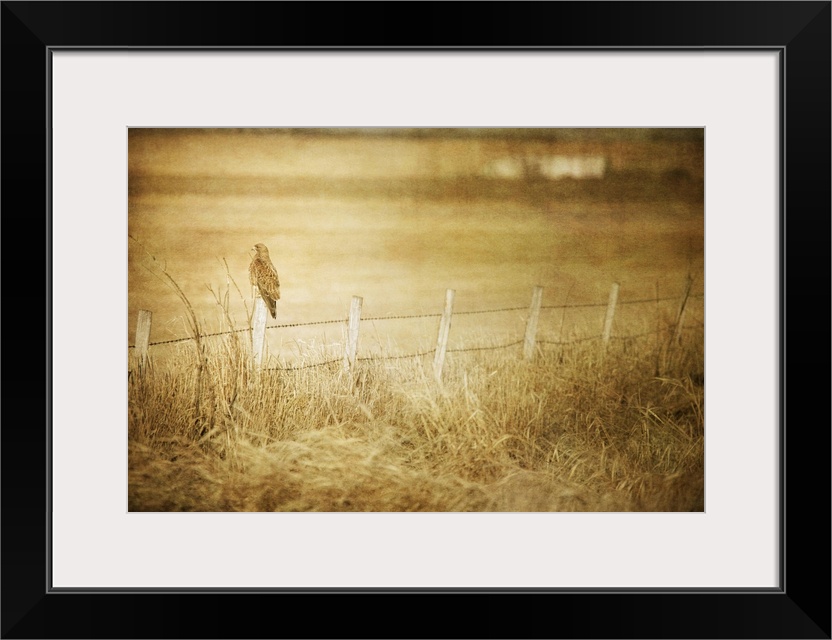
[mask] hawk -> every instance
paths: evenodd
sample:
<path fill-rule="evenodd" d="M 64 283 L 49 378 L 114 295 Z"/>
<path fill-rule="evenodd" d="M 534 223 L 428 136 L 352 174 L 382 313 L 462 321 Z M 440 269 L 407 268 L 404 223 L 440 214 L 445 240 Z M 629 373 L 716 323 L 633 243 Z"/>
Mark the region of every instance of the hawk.
<path fill-rule="evenodd" d="M 277 272 L 269 257 L 269 252 L 266 246 L 262 242 L 254 245 L 253 249 L 257 252 L 249 267 L 250 281 L 253 286 L 256 286 L 270 313 L 273 319 L 276 319 L 276 301 L 280 299 L 280 286 Z"/>

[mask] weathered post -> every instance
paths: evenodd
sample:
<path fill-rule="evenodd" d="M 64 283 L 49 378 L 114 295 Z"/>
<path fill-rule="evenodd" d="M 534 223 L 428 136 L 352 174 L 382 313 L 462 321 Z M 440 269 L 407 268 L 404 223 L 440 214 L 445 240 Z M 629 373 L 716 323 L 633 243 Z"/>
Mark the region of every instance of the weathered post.
<path fill-rule="evenodd" d="M 604 324 L 603 333 L 603 347 L 606 351 L 611 334 L 611 331 L 616 308 L 619 289 L 619 283 L 613 283 L 610 291 Z"/>
<path fill-rule="evenodd" d="M 353 296 L 351 302 L 349 314 L 346 349 L 344 355 L 344 369 L 347 371 L 354 367 L 357 349 L 361 312 L 363 303 L 363 298 L 358 296 Z"/>
<path fill-rule="evenodd" d="M 441 318 L 434 361 L 434 373 L 436 380 L 441 382 L 441 377 L 446 353 L 452 314 L 455 290 L 449 289 L 446 291 L 444 311 Z"/>
<path fill-rule="evenodd" d="M 534 286 L 525 335 L 523 355 L 525 360 L 529 360 L 534 356 L 535 340 L 539 316 L 542 300 L 543 290 L 543 286 Z"/>
<path fill-rule="evenodd" d="M 265 331 L 268 311 L 264 300 L 260 296 L 256 296 L 254 304 L 254 312 L 252 318 L 252 352 L 254 365 L 256 369 L 260 369 L 265 348 Z"/>
<path fill-rule="evenodd" d="M 681 336 L 686 308 L 692 286 L 692 278 L 688 276 L 686 283 L 685 289 L 680 303 L 674 334 L 674 341 L 678 344 L 681 340 Z"/>
<path fill-rule="evenodd" d="M 140 371 L 144 369 L 148 356 L 149 340 L 151 329 L 152 311 L 142 309 L 138 311 L 138 315 L 135 339 L 135 349 Z"/>

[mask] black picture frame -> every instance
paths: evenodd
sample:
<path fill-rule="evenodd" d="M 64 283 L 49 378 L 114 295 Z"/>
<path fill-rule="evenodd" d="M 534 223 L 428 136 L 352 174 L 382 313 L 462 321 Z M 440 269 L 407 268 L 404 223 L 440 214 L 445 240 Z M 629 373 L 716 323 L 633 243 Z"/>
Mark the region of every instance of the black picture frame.
<path fill-rule="evenodd" d="M 2 2 L 2 121 L 3 301 L 23 322 L 3 322 L 3 356 L 2 501 L 2 638 L 380 637 L 830 638 L 830 437 L 828 345 L 830 270 L 830 2 L 751 2 L 343 3 L 215 2 Z M 781 330 L 781 586 L 775 590 L 575 591 L 517 590 L 448 591 L 422 590 L 323 590 L 237 593 L 220 589 L 201 592 L 53 592 L 48 585 L 49 465 L 48 437 L 51 420 L 51 298 L 49 273 L 60 266 L 51 264 L 49 111 L 50 51 L 64 47 L 99 49 L 134 47 L 201 49 L 265 47 L 306 48 L 547 48 L 777 50 L 781 60 L 781 220 L 780 224 Z"/>

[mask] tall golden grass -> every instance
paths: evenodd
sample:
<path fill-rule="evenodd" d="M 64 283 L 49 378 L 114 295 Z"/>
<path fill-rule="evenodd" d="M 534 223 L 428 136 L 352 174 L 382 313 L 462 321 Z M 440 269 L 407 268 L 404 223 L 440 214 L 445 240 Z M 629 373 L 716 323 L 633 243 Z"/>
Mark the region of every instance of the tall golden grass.
<path fill-rule="evenodd" d="M 673 339 L 674 317 L 655 317 L 641 323 L 657 327 L 657 333 L 612 342 L 603 350 L 599 340 L 560 345 L 540 343 L 532 361 L 521 360 L 522 346 L 449 353 L 441 384 L 433 380 L 432 356 L 361 360 L 348 372 L 340 362 L 294 370 L 254 370 L 251 365 L 250 335 L 244 332 L 176 345 L 176 356 L 134 368 L 129 378 L 129 510 L 134 511 L 359 511 L 371 512 L 690 511 L 704 511 L 704 329 L 694 326 Z M 464 346 L 487 346 L 495 340 L 485 328 L 462 337 Z M 331 352 L 317 347 L 300 354 L 302 363 L 331 360 Z M 227 309 L 227 295 L 216 298 Z"/>

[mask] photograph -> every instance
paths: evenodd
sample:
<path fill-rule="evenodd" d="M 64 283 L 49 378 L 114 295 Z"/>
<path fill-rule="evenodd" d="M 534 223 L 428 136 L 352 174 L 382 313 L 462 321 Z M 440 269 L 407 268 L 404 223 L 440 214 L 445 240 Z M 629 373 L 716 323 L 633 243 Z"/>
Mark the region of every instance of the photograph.
<path fill-rule="evenodd" d="M 705 128 L 683 128 L 408 128 L 404 127 L 188 128 L 128 128 L 128 373 L 127 379 L 128 511 L 134 512 L 705 512 Z"/>

